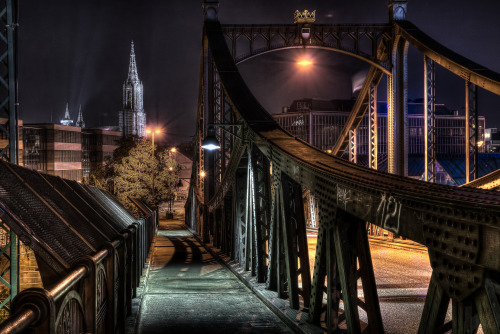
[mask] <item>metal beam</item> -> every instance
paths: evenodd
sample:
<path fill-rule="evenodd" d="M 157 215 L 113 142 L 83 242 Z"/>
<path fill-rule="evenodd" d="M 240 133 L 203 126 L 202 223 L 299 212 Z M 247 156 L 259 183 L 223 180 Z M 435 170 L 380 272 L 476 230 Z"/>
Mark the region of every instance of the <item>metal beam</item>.
<path fill-rule="evenodd" d="M 369 95 L 369 122 L 368 126 L 369 136 L 369 146 L 368 150 L 369 160 L 369 167 L 373 169 L 378 169 L 378 142 L 377 119 L 377 87 L 373 82 L 370 86 Z"/>
<path fill-rule="evenodd" d="M 3 148 L 0 147 L 0 159 L 4 158 L 14 164 L 19 164 L 18 150 L 18 114 L 17 109 L 18 105 L 17 96 L 17 38 L 18 16 L 18 0 L 5 0 L 0 2 L 0 19 L 4 27 L 1 31 L 0 50 L 4 50 L 0 57 L 3 61 L 0 62 L 2 76 L 0 82 L 0 95 L 3 99 L 0 103 L 0 117 L 4 117 L 8 120 L 5 126 L 0 127 L 0 131 L 8 138 L 7 146 Z M 1 301 L 0 308 L 10 311 L 11 302 L 18 292 L 19 280 L 19 274 L 18 270 L 19 264 L 17 235 L 0 220 L 0 233 L 5 234 L 6 244 L 1 252 L 2 256 L 6 258 L 9 265 L 4 270 L 0 278 L 8 293 L 7 297 Z M 2 276 L 9 273 L 8 282 Z"/>
<path fill-rule="evenodd" d="M 424 55 L 424 94 L 425 98 L 424 105 L 425 103 L 424 128 L 425 163 L 424 180 L 430 182 L 436 182 L 436 144 L 435 111 L 435 66 L 433 61 L 428 57 Z"/>
<path fill-rule="evenodd" d="M 477 166 L 478 158 L 478 138 L 479 132 L 478 125 L 479 127 L 477 107 L 477 86 L 472 83 L 472 90 L 470 81 L 466 80 L 465 84 L 466 114 L 466 133 L 465 138 L 466 152 L 466 183 L 475 180 L 478 176 L 478 170 Z"/>

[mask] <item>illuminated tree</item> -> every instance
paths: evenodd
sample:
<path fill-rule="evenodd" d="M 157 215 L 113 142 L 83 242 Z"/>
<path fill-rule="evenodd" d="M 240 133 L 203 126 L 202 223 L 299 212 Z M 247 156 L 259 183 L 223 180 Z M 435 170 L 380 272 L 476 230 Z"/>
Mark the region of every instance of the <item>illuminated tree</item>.
<path fill-rule="evenodd" d="M 154 156 L 151 142 L 142 139 L 137 140 L 125 140 L 115 152 L 113 159 L 106 164 L 105 170 L 100 176 L 117 197 L 128 209 L 135 210 L 135 208 L 129 200 L 128 197 L 140 199 L 151 207 L 156 207 L 161 203 L 175 199 L 176 193 L 176 186 L 179 180 L 178 177 L 181 167 L 173 158 L 169 150 L 163 147 L 155 147 Z M 90 180 L 96 182 L 91 176 Z"/>

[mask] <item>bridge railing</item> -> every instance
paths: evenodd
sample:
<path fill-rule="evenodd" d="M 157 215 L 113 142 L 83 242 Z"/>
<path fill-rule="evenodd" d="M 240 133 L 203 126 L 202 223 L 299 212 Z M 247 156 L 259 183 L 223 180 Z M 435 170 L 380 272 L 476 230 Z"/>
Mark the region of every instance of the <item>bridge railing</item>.
<path fill-rule="evenodd" d="M 128 213 L 112 195 L 100 189 L 28 170 L 21 167 L 0 162 L 0 218 L 19 235 L 21 240 L 35 251 L 44 288 L 33 288 L 22 291 L 12 302 L 9 318 L 0 325 L 0 333 L 19 333 L 28 330 L 33 333 L 125 333 L 125 317 L 132 312 L 132 300 L 136 294 L 148 252 L 156 231 L 157 221 L 157 210 L 152 210 L 144 213 L 140 219 L 136 219 Z"/>

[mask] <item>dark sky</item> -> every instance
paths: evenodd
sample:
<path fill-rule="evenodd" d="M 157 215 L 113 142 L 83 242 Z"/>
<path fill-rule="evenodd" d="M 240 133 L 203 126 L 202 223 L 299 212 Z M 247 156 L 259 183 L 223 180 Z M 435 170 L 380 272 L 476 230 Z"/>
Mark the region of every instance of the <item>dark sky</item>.
<path fill-rule="evenodd" d="M 63 117 L 67 101 L 74 120 L 81 103 L 87 126 L 118 125 L 118 112 L 122 105 L 122 85 L 127 75 L 131 40 L 134 40 L 139 74 L 144 86 L 144 105 L 149 124 L 156 123 L 166 129 L 166 141 L 173 143 L 188 139 L 193 134 L 197 101 L 202 27 L 202 9 L 200 0 L 21 0 L 20 5 L 19 55 L 19 84 L 20 118 L 29 123 L 57 121 Z M 351 97 L 351 77 L 368 68 L 364 62 L 335 52 L 315 51 L 315 67 L 308 73 L 298 72 L 294 62 L 299 50 L 276 52 L 250 60 L 240 65 L 240 69 L 250 88 L 268 111 L 275 113 L 296 98 L 313 97 L 326 99 Z M 408 0 L 408 19 L 439 42 L 468 58 L 500 73 L 500 22 L 498 15 L 500 4 L 497 0 Z M 221 0 L 218 19 L 223 23 L 293 23 L 293 12 L 297 9 L 317 10 L 317 23 L 387 23 L 387 0 L 311 1 L 289 0 Z M 464 85 L 462 80 L 438 68 L 437 73 L 437 103 L 445 103 L 452 109 L 462 110 L 464 103 Z M 423 97 L 422 54 L 410 49 L 410 98 Z M 500 98 L 480 90 L 480 113 L 487 116 L 487 127 L 500 127 Z"/>

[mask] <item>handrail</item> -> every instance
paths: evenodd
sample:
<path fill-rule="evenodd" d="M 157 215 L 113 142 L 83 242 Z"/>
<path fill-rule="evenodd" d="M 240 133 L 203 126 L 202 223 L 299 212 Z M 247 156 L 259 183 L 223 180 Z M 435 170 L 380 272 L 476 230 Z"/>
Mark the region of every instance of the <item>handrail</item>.
<path fill-rule="evenodd" d="M 57 311 L 56 306 L 61 307 L 61 301 L 70 298 L 80 298 L 74 288 L 80 283 L 93 275 L 89 281 L 83 283 L 86 289 L 92 288 L 100 265 L 105 264 L 103 268 L 109 268 L 114 272 L 116 265 L 107 265 L 104 261 L 114 261 L 115 251 L 123 257 L 128 252 L 127 259 L 123 258 L 119 261 L 125 264 L 130 261 L 128 270 L 132 275 L 128 280 L 125 276 L 120 278 L 121 290 L 127 296 L 121 301 L 130 304 L 132 296 L 127 293 L 138 286 L 140 273 L 146 260 L 147 253 L 155 232 L 156 211 L 154 211 L 139 225 L 133 224 L 121 234 L 120 238 L 109 243 L 91 256 L 83 257 L 69 273 L 49 289 L 33 288 L 22 291 L 13 301 L 13 314 L 0 325 L 0 334 L 6 334 L 21 333 L 31 327 L 35 326 L 35 333 L 42 333 L 48 328 L 54 328 L 56 319 L 52 315 L 62 312 L 61 308 Z M 108 281 L 102 283 L 111 288 L 114 284 L 115 277 L 121 273 L 107 272 Z M 92 304 L 98 307 L 95 293 L 89 301 L 92 305 L 83 305 L 91 308 L 84 312 L 94 312 L 98 309 L 93 309 Z M 114 320 L 108 316 L 101 325 L 111 328 L 109 324 Z M 125 312 L 126 306 L 119 303 L 112 302 L 108 305 L 116 305 Z M 96 318 L 97 314 L 92 314 L 91 319 L 93 326 L 98 326 Z M 123 317 L 118 317 L 124 324 L 118 324 L 122 329 L 125 324 Z M 123 251 L 123 247 L 129 246 L 133 248 L 127 251 Z M 112 297 L 119 300 L 123 297 L 119 294 Z M 119 310 L 106 312 L 110 315 Z M 137 237 L 129 237 L 137 233 Z M 87 327 L 92 326 L 88 322 Z"/>

